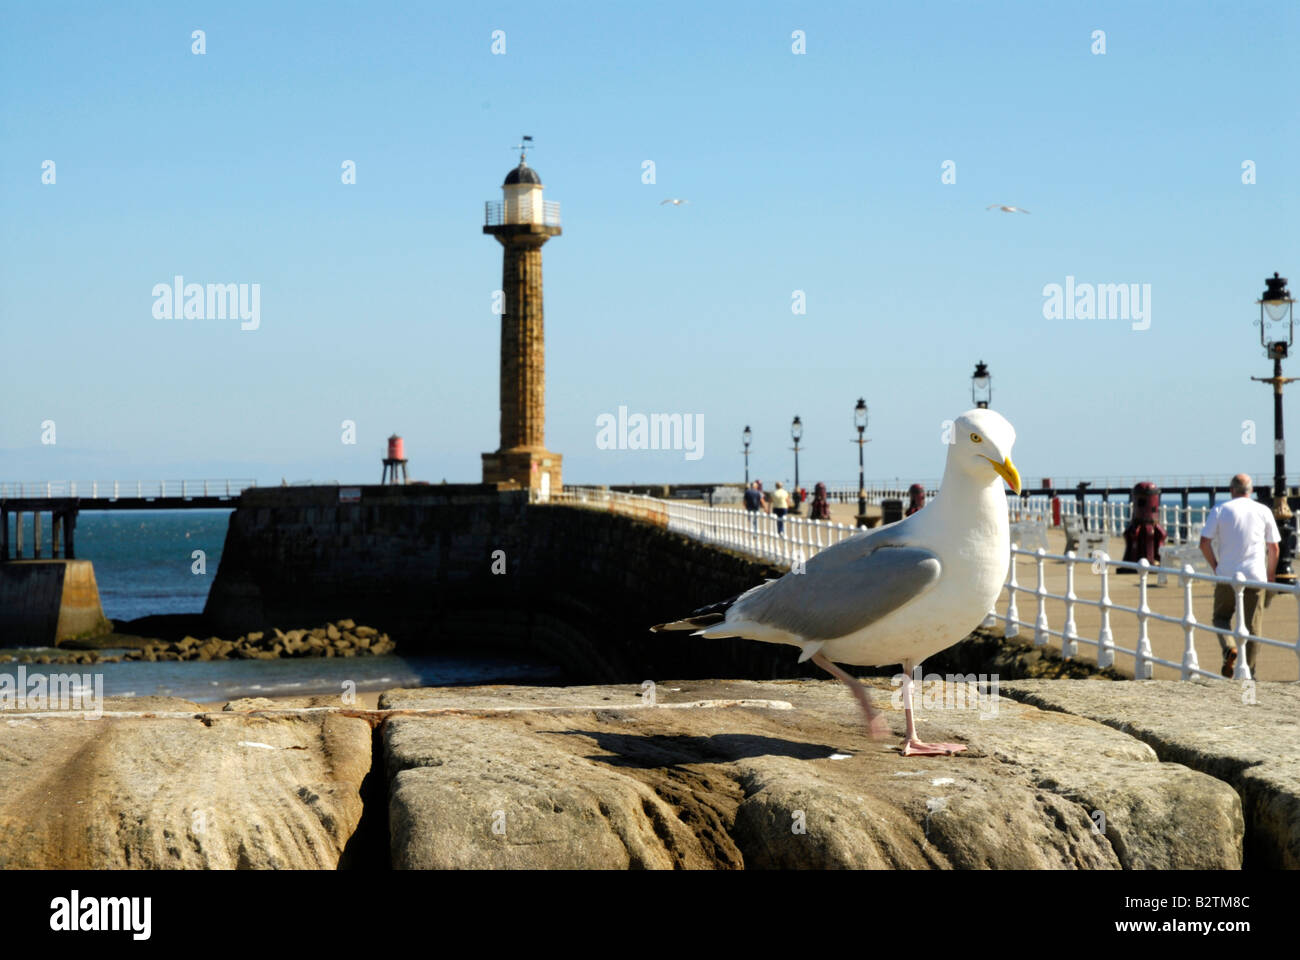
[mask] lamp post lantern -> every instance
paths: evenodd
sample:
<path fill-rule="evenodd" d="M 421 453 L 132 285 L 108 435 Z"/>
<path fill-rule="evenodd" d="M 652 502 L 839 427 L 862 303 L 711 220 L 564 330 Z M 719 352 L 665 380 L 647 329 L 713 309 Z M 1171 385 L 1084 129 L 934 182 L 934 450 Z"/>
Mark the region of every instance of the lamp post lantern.
<path fill-rule="evenodd" d="M 859 484 L 857 526 L 861 527 L 866 525 L 866 502 L 864 464 L 864 444 L 869 441 L 864 436 L 868 420 L 868 406 L 863 398 L 859 398 L 854 409 L 854 420 L 858 435 L 856 442 L 859 447 Z"/>
<path fill-rule="evenodd" d="M 794 488 L 792 495 L 796 513 L 799 509 L 799 446 L 803 433 L 803 427 L 800 416 L 796 415 L 793 419 L 791 426 L 791 434 L 794 444 Z"/>
<path fill-rule="evenodd" d="M 752 439 L 752 431 L 747 424 L 742 433 L 742 438 L 744 449 L 745 475 L 745 486 L 747 490 L 749 486 L 749 466 L 748 461 L 750 444 Z"/>
<path fill-rule="evenodd" d="M 989 408 L 991 401 L 991 375 L 986 364 L 981 360 L 977 364 L 972 377 L 972 398 L 977 408 Z"/>
<path fill-rule="evenodd" d="M 1285 449 L 1283 419 L 1283 387 L 1295 379 L 1283 377 L 1281 364 L 1293 343 L 1293 301 L 1286 286 L 1287 280 L 1275 272 L 1271 278 L 1266 278 L 1266 289 L 1258 302 L 1260 309 L 1260 339 L 1268 358 L 1273 360 L 1274 368 L 1272 378 L 1251 377 L 1256 381 L 1272 384 L 1274 391 L 1274 452 L 1273 511 L 1281 539 L 1276 574 L 1276 579 L 1287 583 L 1295 580 L 1292 562 L 1296 547 L 1296 533 L 1294 517 L 1288 503 L 1285 467 Z"/>

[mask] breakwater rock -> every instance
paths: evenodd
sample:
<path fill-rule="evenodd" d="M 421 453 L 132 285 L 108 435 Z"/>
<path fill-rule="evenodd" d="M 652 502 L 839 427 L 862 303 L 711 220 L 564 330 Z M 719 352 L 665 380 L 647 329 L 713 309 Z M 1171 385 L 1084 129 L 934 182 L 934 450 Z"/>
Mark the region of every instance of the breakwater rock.
<path fill-rule="evenodd" d="M 892 730 L 889 740 L 871 741 L 850 695 L 837 681 L 689 681 L 570 687 L 491 686 L 388 691 L 375 711 L 331 697 L 236 701 L 220 712 L 162 698 L 108 700 L 99 720 L 0 711 L 0 867 L 331 867 L 381 858 L 399 868 L 620 868 L 1216 869 L 1293 864 L 1297 789 L 1293 749 L 1297 691 L 1292 684 L 1257 684 L 1255 703 L 1243 703 L 1237 685 L 1023 680 L 963 703 L 944 682 L 921 693 L 917 721 L 923 738 L 967 743 L 967 752 L 951 757 L 900 757 L 897 748 L 905 722 L 888 679 L 867 681 Z"/>
<path fill-rule="evenodd" d="M 278 659 L 282 657 L 336 657 L 381 656 L 394 652 L 397 644 L 386 634 L 371 626 L 358 626 L 353 620 L 344 619 L 315 628 L 288 630 L 253 631 L 229 641 L 213 636 L 203 639 L 188 635 L 171 642 L 142 640 L 133 643 L 132 648 L 118 654 L 104 655 L 94 650 L 72 650 L 38 654 L 22 651 L 0 658 L 0 662 L 18 662 L 92 664 L 102 662 L 138 661 L 203 661 L 229 659 Z M 98 646 L 112 648 L 114 641 L 111 634 L 98 638 Z"/>
<path fill-rule="evenodd" d="M 270 717 L 205 714 L 198 704 L 162 698 L 109 698 L 104 711 L 132 711 L 137 715 L 94 720 L 0 715 L 0 869 L 334 868 L 361 817 L 360 785 L 371 766 L 371 728 L 364 720 L 329 714 Z"/>
<path fill-rule="evenodd" d="M 1250 867 L 1300 869 L 1300 686 L 1294 683 L 1195 681 L 1137 681 L 1109 684 L 1023 680 L 1003 684 L 1003 694 L 1042 709 L 1061 711 L 1110 726 L 1150 746 L 1161 760 L 1204 772 L 1231 786 L 1240 796 L 1245 826 L 1245 860 Z"/>
<path fill-rule="evenodd" d="M 393 717 L 384 728 L 393 865 L 402 868 L 1239 868 L 1243 828 L 1240 799 L 1228 784 L 1178 763 L 1161 762 L 1148 744 L 1104 724 L 999 698 L 995 710 L 922 710 L 917 723 L 926 738 L 965 741 L 970 749 L 957 757 L 903 758 L 892 741 L 869 741 L 855 703 L 837 682 L 793 681 L 759 682 L 682 682 L 657 686 L 657 706 L 646 706 L 637 687 L 426 689 L 386 693 L 380 707 L 448 710 L 442 715 Z M 902 710 L 887 709 L 894 737 L 902 739 Z M 878 705 L 887 704 L 888 683 L 872 680 Z M 1087 681 L 1103 693 L 1117 684 Z"/>

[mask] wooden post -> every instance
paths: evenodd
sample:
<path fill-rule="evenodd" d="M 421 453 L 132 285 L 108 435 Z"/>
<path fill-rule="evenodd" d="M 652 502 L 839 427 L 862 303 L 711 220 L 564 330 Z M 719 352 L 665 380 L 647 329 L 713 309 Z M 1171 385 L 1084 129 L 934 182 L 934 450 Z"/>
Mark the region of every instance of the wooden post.
<path fill-rule="evenodd" d="M 52 512 L 52 528 L 51 557 L 55 559 L 59 558 L 62 521 L 62 512 L 57 510 Z"/>
<path fill-rule="evenodd" d="M 75 508 L 66 513 L 64 528 L 64 559 L 75 559 L 74 540 L 74 533 L 78 512 Z"/>
<path fill-rule="evenodd" d="M 42 512 L 38 509 L 33 511 L 33 554 L 35 559 L 40 559 L 42 555 Z"/>
<path fill-rule="evenodd" d="M 15 559 L 19 560 L 23 559 L 23 515 L 21 509 L 15 512 L 16 522 L 15 551 Z"/>
<path fill-rule="evenodd" d="M 0 508 L 0 562 L 6 562 L 9 558 L 8 509 Z"/>

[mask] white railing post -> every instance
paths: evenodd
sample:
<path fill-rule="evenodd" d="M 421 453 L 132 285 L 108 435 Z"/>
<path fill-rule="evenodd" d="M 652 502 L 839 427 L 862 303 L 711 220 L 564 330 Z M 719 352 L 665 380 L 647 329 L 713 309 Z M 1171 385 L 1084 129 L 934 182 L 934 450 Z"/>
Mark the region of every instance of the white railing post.
<path fill-rule="evenodd" d="M 1036 551 L 1037 581 L 1036 593 L 1037 597 L 1037 613 L 1035 625 L 1034 642 L 1035 646 L 1047 645 L 1049 628 L 1046 610 L 1047 590 L 1045 584 L 1045 550 L 1040 546 Z"/>
<path fill-rule="evenodd" d="M 1184 614 L 1182 622 L 1185 633 L 1185 643 L 1182 663 L 1181 680 L 1189 680 L 1199 669 L 1199 662 L 1194 643 L 1194 637 L 1197 621 L 1194 614 L 1192 593 L 1194 568 L 1189 564 L 1184 564 L 1182 571 L 1182 583 L 1184 594 Z"/>
<path fill-rule="evenodd" d="M 1065 619 L 1062 642 L 1062 658 L 1068 660 L 1074 658 L 1077 654 L 1078 633 L 1074 610 L 1077 597 L 1075 590 L 1075 570 L 1077 559 L 1075 551 L 1068 551 L 1066 555 L 1067 559 L 1066 572 Z"/>
<path fill-rule="evenodd" d="M 1152 679 L 1152 665 L 1149 660 L 1153 654 L 1150 643 L 1148 625 L 1149 617 L 1151 612 L 1148 602 L 1149 561 L 1144 557 L 1139 560 L 1139 604 L 1138 608 L 1139 634 L 1135 652 L 1135 664 L 1134 673 L 1135 679 Z"/>
<path fill-rule="evenodd" d="M 1018 635 L 1018 624 L 1019 614 L 1016 599 L 1016 592 L 1018 585 L 1016 573 L 1016 562 L 1017 544 L 1011 543 L 1007 586 L 1008 594 L 1008 600 L 1004 633 L 1004 638 L 1010 639 Z"/>
<path fill-rule="evenodd" d="M 1244 610 L 1244 585 L 1245 575 L 1239 570 L 1235 576 L 1236 583 L 1234 584 L 1235 596 L 1236 619 L 1237 659 L 1234 674 L 1232 679 L 1240 681 L 1252 679 L 1247 663 L 1246 639 L 1249 635 Z M 1262 602 L 1262 596 L 1256 602 Z"/>
<path fill-rule="evenodd" d="M 1098 569 L 1101 579 L 1101 598 L 1098 604 L 1101 610 L 1101 622 L 1098 637 L 1098 646 L 1097 663 L 1099 668 L 1112 667 L 1114 660 L 1114 648 L 1113 635 L 1110 624 L 1110 612 L 1113 605 L 1109 593 L 1108 577 L 1110 560 L 1107 552 L 1103 550 L 1094 551 L 1094 567 Z"/>
<path fill-rule="evenodd" d="M 1300 613 L 1300 581 L 1292 585 L 1291 592 L 1296 600 L 1298 613 Z M 1298 661 L 1300 661 L 1300 629 L 1298 629 L 1296 645 L 1295 649 Z"/>

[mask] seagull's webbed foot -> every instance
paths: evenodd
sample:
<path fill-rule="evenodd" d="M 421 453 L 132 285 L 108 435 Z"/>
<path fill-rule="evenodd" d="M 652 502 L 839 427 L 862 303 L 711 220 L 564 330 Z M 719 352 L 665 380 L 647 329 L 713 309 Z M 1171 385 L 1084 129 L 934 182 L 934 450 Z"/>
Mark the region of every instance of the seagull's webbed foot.
<path fill-rule="evenodd" d="M 901 749 L 901 755 L 906 756 L 936 756 L 951 755 L 967 749 L 966 745 L 953 743 L 937 743 L 931 744 L 912 738 L 905 741 Z"/>

